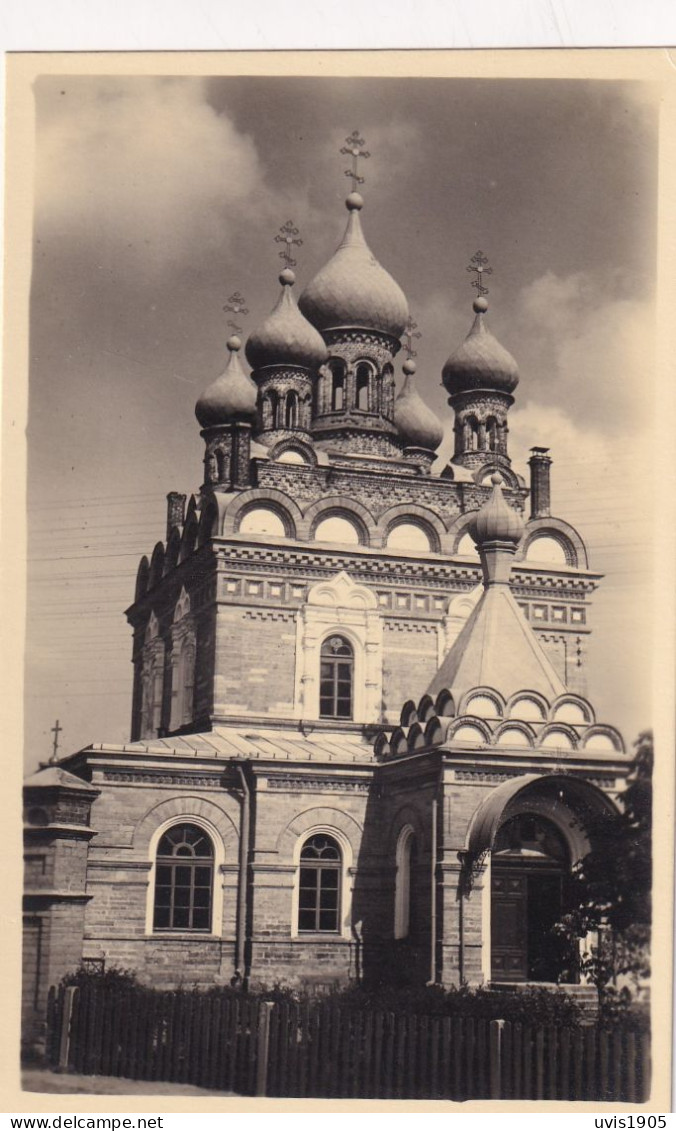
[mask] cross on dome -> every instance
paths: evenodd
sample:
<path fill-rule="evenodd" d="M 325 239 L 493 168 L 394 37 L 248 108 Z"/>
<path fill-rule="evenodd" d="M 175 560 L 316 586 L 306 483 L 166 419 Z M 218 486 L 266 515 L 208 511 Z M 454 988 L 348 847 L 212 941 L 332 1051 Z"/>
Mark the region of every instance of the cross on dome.
<path fill-rule="evenodd" d="M 223 307 L 223 311 L 228 313 L 239 314 L 246 316 L 249 312 L 245 305 L 246 301 L 245 297 L 241 295 L 239 291 L 235 291 L 229 298 L 227 304 Z M 232 330 L 235 335 L 240 335 L 242 332 L 242 327 L 232 319 L 229 319 L 227 324 Z"/>
<path fill-rule="evenodd" d="M 293 246 L 301 247 L 304 241 L 299 238 L 299 229 L 295 227 L 292 220 L 288 220 L 284 225 L 280 227 L 279 232 L 274 238 L 275 243 L 284 243 L 284 248 L 278 253 L 280 258 L 284 259 L 286 269 L 294 268 L 297 264 L 296 260 L 292 257 L 291 250 Z"/>
<path fill-rule="evenodd" d="M 484 277 L 493 274 L 492 268 L 488 265 L 489 261 L 482 251 L 478 250 L 471 259 L 469 265 L 465 268 L 469 272 L 476 273 L 477 278 L 473 280 L 471 285 L 476 289 L 478 297 L 483 297 L 489 293 L 488 289 L 483 284 Z"/>
<path fill-rule="evenodd" d="M 344 174 L 352 179 L 352 192 L 357 192 L 357 186 L 364 183 L 365 177 L 359 174 L 359 167 L 358 163 L 360 158 L 367 159 L 370 157 L 370 153 L 363 148 L 365 144 L 365 140 L 359 136 L 359 131 L 355 129 L 351 135 L 345 139 L 347 144 L 340 151 L 341 155 L 347 155 L 352 157 L 352 168 L 344 171 Z"/>
<path fill-rule="evenodd" d="M 416 333 L 418 325 L 410 316 L 404 332 L 405 343 L 404 348 L 409 360 L 416 357 L 417 353 L 413 348 L 413 339 L 420 340 L 423 334 L 419 331 Z"/>

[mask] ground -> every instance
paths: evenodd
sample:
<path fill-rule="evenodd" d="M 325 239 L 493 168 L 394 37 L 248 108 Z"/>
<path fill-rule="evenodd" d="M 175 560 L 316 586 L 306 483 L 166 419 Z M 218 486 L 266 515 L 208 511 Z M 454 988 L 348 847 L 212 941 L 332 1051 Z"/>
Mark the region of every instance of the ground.
<path fill-rule="evenodd" d="M 160 1095 L 174 1095 L 214 1097 L 219 1096 L 229 1096 L 234 1093 L 203 1088 L 188 1084 L 155 1081 L 151 1082 L 117 1077 L 80 1075 L 71 1073 L 56 1073 L 48 1069 L 27 1069 L 22 1072 L 21 1078 L 23 1091 L 42 1093 L 112 1095 L 145 1095 L 153 1097 Z"/>

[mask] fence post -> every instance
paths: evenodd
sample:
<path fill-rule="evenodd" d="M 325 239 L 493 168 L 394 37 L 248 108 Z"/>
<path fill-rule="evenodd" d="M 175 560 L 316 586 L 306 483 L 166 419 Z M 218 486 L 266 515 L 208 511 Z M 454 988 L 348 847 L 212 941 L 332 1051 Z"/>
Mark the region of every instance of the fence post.
<path fill-rule="evenodd" d="M 490 1073 L 490 1099 L 502 1099 L 502 1045 L 503 1031 L 505 1024 L 505 1020 L 492 1020 L 489 1026 L 489 1051 Z"/>
<path fill-rule="evenodd" d="M 257 1032 L 257 1059 L 256 1082 L 256 1096 L 263 1096 L 267 1095 L 267 1082 L 270 1036 L 270 1017 L 273 1006 L 272 1002 L 262 1001 L 259 1008 Z"/>
<path fill-rule="evenodd" d="M 75 986 L 70 986 L 65 989 L 63 1001 L 63 1010 L 61 1018 L 61 1025 L 57 1071 L 63 1071 L 67 1069 L 69 1062 L 71 1027 L 72 1017 L 75 998 L 79 988 Z"/>

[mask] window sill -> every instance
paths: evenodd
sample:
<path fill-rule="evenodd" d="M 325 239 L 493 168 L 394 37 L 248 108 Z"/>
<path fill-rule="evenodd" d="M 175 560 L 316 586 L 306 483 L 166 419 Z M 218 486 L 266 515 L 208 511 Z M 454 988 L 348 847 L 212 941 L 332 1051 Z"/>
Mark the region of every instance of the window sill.
<path fill-rule="evenodd" d="M 293 935 L 291 941 L 299 943 L 304 943 L 308 942 L 313 943 L 323 942 L 327 943 L 340 943 L 349 944 L 351 940 L 344 935 L 337 932 L 303 932 Z"/>
<path fill-rule="evenodd" d="M 215 942 L 220 940 L 222 936 L 206 931 L 203 932 L 198 930 L 190 931 L 178 931 L 169 930 L 165 931 L 156 931 L 148 932 L 145 937 L 157 941 L 184 941 L 188 940 L 209 941 Z"/>

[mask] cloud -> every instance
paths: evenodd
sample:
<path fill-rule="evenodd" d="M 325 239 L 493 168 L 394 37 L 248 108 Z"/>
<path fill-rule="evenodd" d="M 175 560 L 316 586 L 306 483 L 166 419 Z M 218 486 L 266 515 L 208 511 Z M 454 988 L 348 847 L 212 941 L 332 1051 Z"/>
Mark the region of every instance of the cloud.
<path fill-rule="evenodd" d="M 38 135 L 36 181 L 36 235 L 47 241 L 50 237 L 100 248 L 106 255 L 126 249 L 125 264 L 146 274 L 221 242 L 236 230 L 241 215 L 259 206 L 265 190 L 263 170 L 253 141 L 239 132 L 228 117 L 218 113 L 206 102 L 202 80 L 154 78 L 107 78 L 82 80 L 70 77 L 38 83 Z"/>
<path fill-rule="evenodd" d="M 515 339 L 521 342 L 521 370 L 528 378 L 519 391 L 542 399 L 549 385 L 558 402 L 565 402 L 578 425 L 596 426 L 603 432 L 621 433 L 627 430 L 630 424 L 642 429 L 652 416 L 655 324 L 652 309 L 649 303 L 626 297 L 627 281 L 621 275 L 601 281 L 583 272 L 560 277 L 549 270 L 522 291 L 517 301 Z"/>

